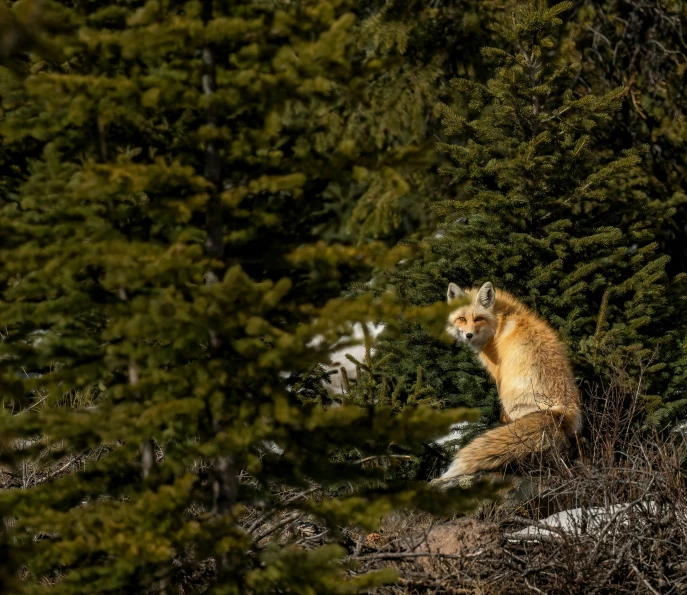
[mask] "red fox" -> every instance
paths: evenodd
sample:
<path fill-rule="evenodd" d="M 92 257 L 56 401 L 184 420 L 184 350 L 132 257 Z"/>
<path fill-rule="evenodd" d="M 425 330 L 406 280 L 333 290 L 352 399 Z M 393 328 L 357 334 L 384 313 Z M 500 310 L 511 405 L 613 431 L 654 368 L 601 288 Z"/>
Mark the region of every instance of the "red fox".
<path fill-rule="evenodd" d="M 561 445 L 581 429 L 580 396 L 564 346 L 552 328 L 512 296 L 503 291 L 496 291 L 488 281 L 479 289 L 461 290 L 454 282 L 449 285 L 447 296 L 449 302 L 461 297 L 470 299 L 470 303 L 456 308 L 448 317 L 447 330 L 454 338 L 465 342 L 477 352 L 482 362 L 496 382 L 505 425 L 486 432 L 461 449 L 447 471 L 436 482 L 443 483 L 458 477 L 497 469 L 555 445 Z"/>

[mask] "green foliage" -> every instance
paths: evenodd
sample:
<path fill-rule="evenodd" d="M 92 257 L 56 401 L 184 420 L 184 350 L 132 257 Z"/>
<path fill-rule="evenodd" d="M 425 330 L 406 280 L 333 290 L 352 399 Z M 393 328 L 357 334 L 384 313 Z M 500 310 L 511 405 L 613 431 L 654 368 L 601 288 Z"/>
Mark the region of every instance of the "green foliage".
<path fill-rule="evenodd" d="M 492 77 L 484 84 L 468 79 L 453 80 L 458 110 L 447 104 L 440 105 L 445 133 L 456 140 L 439 144 L 439 149 L 451 157 L 452 164 L 440 170 L 453 181 L 455 197 L 435 204 L 442 218 L 441 233 L 425 240 L 429 246 L 424 260 L 402 267 L 387 278 L 402 297 L 416 304 L 441 298 L 449 280 L 468 287 L 488 280 L 520 297 L 561 331 L 570 346 L 577 374 L 588 379 L 614 366 L 644 371 L 655 394 L 661 394 L 675 379 L 673 368 L 654 353 L 660 347 L 672 355 L 679 330 L 673 327 L 677 303 L 669 298 L 665 268 L 669 258 L 659 251 L 655 236 L 675 212 L 669 203 L 652 200 L 646 191 L 647 179 L 640 162 L 646 147 L 632 148 L 617 154 L 602 144 L 625 95 L 623 87 L 595 97 L 579 85 L 580 64 L 569 60 L 568 48 L 555 41 L 561 13 L 571 6 L 566 2 L 549 8 L 544 1 L 531 2 L 516 9 L 512 19 L 493 27 L 506 42 L 502 47 L 486 47 L 482 53 L 496 65 Z M 410 334 L 402 351 L 411 366 L 419 360 L 413 349 L 420 342 Z M 454 381 L 450 392 L 460 395 L 465 388 Z"/>
<path fill-rule="evenodd" d="M 612 130 L 604 137 L 604 143 L 616 150 L 639 144 L 646 144 L 650 147 L 640 166 L 646 179 L 647 191 L 655 200 L 678 206 L 678 211 L 659 232 L 658 238 L 671 259 L 668 270 L 673 277 L 687 268 L 684 238 L 687 211 L 684 206 L 686 195 L 684 160 L 684 143 L 687 138 L 687 105 L 683 88 L 684 73 L 687 62 L 683 32 L 687 15 L 684 6 L 677 2 L 658 0 L 640 0 L 631 3 L 595 2 L 577 6 L 565 25 L 569 43 L 579 55 L 582 63 L 581 78 L 596 93 L 603 93 L 612 88 L 622 86 L 627 89 L 627 98 L 614 120 Z"/>
<path fill-rule="evenodd" d="M 365 17 L 360 28 L 360 47 L 378 68 L 372 76 L 373 83 L 366 88 L 365 101 L 349 120 L 359 137 L 358 143 L 369 142 L 377 163 L 354 172 L 363 189 L 348 218 L 348 231 L 363 239 L 373 236 L 399 240 L 403 245 L 419 240 L 437 227 L 438 219 L 430 204 L 440 198 L 454 195 L 451 182 L 436 175 L 436 168 L 447 160 L 435 150 L 436 138 L 443 138 L 437 102 L 450 100 L 449 80 L 456 76 L 466 76 L 481 82 L 484 75 L 484 60 L 478 49 L 491 38 L 487 25 L 511 4 L 507 1 L 487 4 L 458 0 L 436 3 L 370 0 L 359 4 L 359 10 Z M 433 387 L 436 398 L 444 405 L 480 406 L 488 417 L 495 415 L 495 392 L 472 358 L 461 351 L 431 337 L 421 325 L 407 323 L 384 350 L 393 354 L 383 365 L 388 384 L 403 393 L 403 400 L 411 393 L 418 367 L 422 368 L 426 384 Z M 429 293 L 401 282 L 397 286 L 402 297 L 415 304 L 429 305 L 442 297 L 433 288 Z"/>
<path fill-rule="evenodd" d="M 355 20 L 349 0 L 267 1 L 238 2 L 93 2 L 70 6 L 48 1 L 41 3 L 41 20 L 62 24 L 49 40 L 62 51 L 58 61 L 43 53 L 44 40 L 38 36 L 31 68 L 17 79 L 3 73 L 4 137 L 9 147 L 38 143 L 21 188 L 0 210 L 1 354 L 3 465 L 13 473 L 39 458 L 47 464 L 98 451 L 79 471 L 0 493 L 0 508 L 17 519 L 9 534 L 13 554 L 2 561 L 25 570 L 12 592 L 37 593 L 49 582 L 54 593 L 164 593 L 183 588 L 215 593 L 355 593 L 392 579 L 388 572 L 345 578 L 344 552 L 336 546 L 308 549 L 265 544 L 261 526 L 252 529 L 242 522 L 249 508 L 269 517 L 297 510 L 331 528 L 350 523 L 372 530 L 386 513 L 401 505 L 436 512 L 469 507 L 473 492 L 433 493 L 423 482 L 387 481 L 378 468 L 337 460 L 336 454 L 354 448 L 364 456 L 383 456 L 391 442 L 416 451 L 465 415 L 460 411 L 438 412 L 418 402 L 425 396 L 419 380 L 414 402 L 401 407 L 382 395 L 332 408 L 310 378 L 285 379 L 289 371 L 318 369 L 330 346 L 356 321 L 440 318 L 432 308 L 407 312 L 389 295 L 347 295 L 343 290 L 409 253 L 380 243 L 331 242 L 339 222 L 331 217 L 347 203 L 336 193 L 353 179 L 361 157 L 347 142 L 342 116 L 368 81 L 369 64 L 355 59 Z M 303 496 L 283 505 L 273 494 L 278 485 L 303 490 Z M 328 488 L 352 485 L 355 490 L 317 498 L 307 490 L 312 484 Z M 15 13 L 20 21 L 28 4 L 16 3 Z M 325 345 L 313 348 L 311 339 L 322 335 Z M 279 455 L 264 448 L 272 442 L 283 450 Z M 90 397 L 64 406 L 76 393 Z M 43 375 L 26 379 L 22 369 Z"/>
<path fill-rule="evenodd" d="M 436 225 L 436 217 L 428 207 L 431 197 L 450 191 L 442 179 L 434 174 L 443 157 L 434 150 L 439 121 L 436 102 L 447 98 L 449 79 L 459 74 L 481 79 L 481 58 L 479 48 L 488 38 L 487 25 L 501 6 L 485 6 L 462 0 L 433 3 L 399 0 L 366 0 L 355 4 L 362 17 L 357 35 L 360 53 L 367 61 L 370 74 L 369 84 L 360 90 L 359 100 L 344 115 L 346 142 L 362 159 L 351 183 L 337 188 L 342 200 L 342 220 L 346 222 L 345 231 L 363 241 L 370 237 L 384 238 L 393 241 L 420 238 Z"/>
<path fill-rule="evenodd" d="M 671 259 L 667 266 L 668 275 L 677 280 L 687 269 L 687 256 L 684 239 L 687 227 L 684 145 L 687 138 L 687 107 L 683 86 L 685 66 L 687 62 L 683 33 L 687 17 L 684 6 L 679 3 L 656 0 L 641 0 L 633 3 L 598 2 L 579 5 L 566 24 L 566 35 L 582 61 L 581 78 L 594 92 L 601 93 L 621 85 L 627 89 L 627 98 L 603 138 L 604 146 L 618 150 L 642 143 L 649 147 L 639 166 L 647 193 L 654 203 L 676 207 L 676 213 L 666 220 L 655 235 L 660 247 Z M 652 413 L 651 418 L 662 425 L 677 416 L 684 417 L 685 411 L 684 391 L 686 370 L 684 288 L 679 282 L 669 288 L 669 301 L 674 309 L 670 330 L 681 334 L 678 344 L 665 343 L 658 358 L 666 363 L 672 371 L 672 380 L 655 402 L 663 401 L 666 405 Z"/>
<path fill-rule="evenodd" d="M 434 386 L 426 381 L 423 367 L 419 365 L 414 374 L 400 377 L 391 375 L 390 369 L 395 371 L 392 363 L 395 357 L 394 353 L 387 353 L 381 357 L 373 357 L 371 336 L 365 333 L 365 357 L 363 362 L 348 354 L 347 358 L 356 365 L 356 382 L 350 382 L 343 367 L 341 371 L 344 375 L 344 390 L 340 398 L 341 402 L 354 404 L 361 407 L 383 406 L 398 415 L 403 416 L 406 409 L 421 405 L 444 408 L 452 404 L 442 398 Z M 369 457 L 374 463 L 384 469 L 387 479 L 413 480 L 420 479 L 428 480 L 435 476 L 438 470 L 450 459 L 452 452 L 433 442 L 426 441 L 417 445 L 417 449 L 413 451 L 407 448 L 409 436 L 404 443 L 387 444 L 383 443 L 378 444 L 379 454 L 375 457 Z M 478 409 L 463 410 L 463 421 L 477 421 L 480 413 Z M 394 328 L 388 328 L 379 338 L 380 344 L 388 349 L 389 338 L 383 335 L 394 335 Z M 359 458 L 358 453 L 349 453 L 349 457 Z"/>

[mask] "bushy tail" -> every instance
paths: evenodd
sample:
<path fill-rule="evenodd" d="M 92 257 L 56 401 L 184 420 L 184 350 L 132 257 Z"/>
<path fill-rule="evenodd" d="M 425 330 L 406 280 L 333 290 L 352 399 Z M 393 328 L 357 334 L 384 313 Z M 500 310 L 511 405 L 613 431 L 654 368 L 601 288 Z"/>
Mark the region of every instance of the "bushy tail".
<path fill-rule="evenodd" d="M 436 482 L 440 484 L 459 476 L 471 475 L 481 471 L 491 471 L 524 459 L 529 455 L 562 445 L 578 430 L 579 416 L 576 412 L 572 414 L 555 411 L 541 411 L 528 414 L 503 426 L 493 429 L 478 437 L 459 451 L 451 466 Z"/>

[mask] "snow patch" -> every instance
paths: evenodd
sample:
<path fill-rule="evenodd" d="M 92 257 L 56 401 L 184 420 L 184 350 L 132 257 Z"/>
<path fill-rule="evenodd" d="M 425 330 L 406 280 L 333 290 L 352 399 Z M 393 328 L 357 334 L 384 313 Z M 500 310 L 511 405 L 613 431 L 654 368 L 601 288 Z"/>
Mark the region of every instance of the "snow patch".
<path fill-rule="evenodd" d="M 654 501 L 620 504 L 603 507 L 575 508 L 558 512 L 521 530 L 510 533 L 505 536 L 510 542 L 532 542 L 553 541 L 561 539 L 566 536 L 595 535 L 600 535 L 609 523 L 627 527 L 629 523 L 628 514 L 635 505 L 642 505 L 648 513 L 655 515 L 659 509 Z"/>
<path fill-rule="evenodd" d="M 455 441 L 462 439 L 468 430 L 471 425 L 471 422 L 460 422 L 451 426 L 450 432 L 446 435 L 436 440 L 435 439 L 435 444 L 441 445 L 448 442 Z"/>
<path fill-rule="evenodd" d="M 338 393 L 343 393 L 344 389 L 343 375 L 341 371 L 342 366 L 345 369 L 348 379 L 354 382 L 357 378 L 357 366 L 345 356 L 348 354 L 363 363 L 365 359 L 365 353 L 364 336 L 362 323 L 355 323 L 353 326 L 353 331 L 351 335 L 342 337 L 332 347 L 329 358 L 329 362 L 327 366 L 328 370 L 334 372 L 330 377 L 331 384 L 325 385 L 331 392 Z M 374 339 L 386 328 L 384 324 L 367 323 L 367 329 L 371 338 Z M 344 343 L 349 343 L 353 341 L 360 343 L 355 345 L 350 345 L 337 349 L 337 345 Z M 371 347 L 371 353 L 374 354 L 374 347 Z M 315 337 L 311 342 L 315 341 L 319 337 Z M 322 339 L 321 337 L 318 345 L 321 345 Z"/>

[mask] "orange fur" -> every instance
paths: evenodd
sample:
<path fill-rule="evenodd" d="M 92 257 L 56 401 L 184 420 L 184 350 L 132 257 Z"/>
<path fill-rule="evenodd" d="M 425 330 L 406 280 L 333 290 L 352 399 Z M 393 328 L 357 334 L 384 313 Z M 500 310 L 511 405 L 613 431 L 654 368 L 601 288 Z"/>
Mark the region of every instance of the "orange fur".
<path fill-rule="evenodd" d="M 580 397 L 564 346 L 553 329 L 514 297 L 503 291 L 495 291 L 489 282 L 481 288 L 463 291 L 453 284 L 449 286 L 449 301 L 458 297 L 467 297 L 471 303 L 457 308 L 449 314 L 447 330 L 456 338 L 465 341 L 478 352 L 480 359 L 496 382 L 503 413 L 502 419 L 507 425 L 488 431 L 460 450 L 452 465 L 440 480 L 496 469 L 524 458 L 528 455 L 562 444 L 579 430 L 581 425 Z"/>

